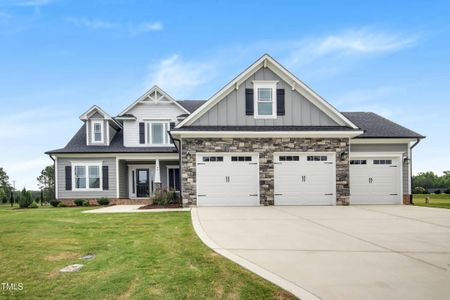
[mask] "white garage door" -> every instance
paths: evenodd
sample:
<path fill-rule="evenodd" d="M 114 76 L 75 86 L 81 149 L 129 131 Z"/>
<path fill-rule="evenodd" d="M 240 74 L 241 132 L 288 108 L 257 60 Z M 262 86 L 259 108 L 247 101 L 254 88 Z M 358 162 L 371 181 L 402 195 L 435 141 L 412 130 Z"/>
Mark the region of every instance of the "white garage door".
<path fill-rule="evenodd" d="M 219 153 L 197 153 L 197 206 L 255 206 L 260 204 L 259 197 L 259 158 L 258 154 L 252 153 L 247 154 L 239 153 L 229 153 L 225 154 Z"/>
<path fill-rule="evenodd" d="M 401 172 L 400 159 L 397 157 L 360 157 L 352 156 L 350 160 L 350 204 L 398 204 L 402 203 L 401 198 Z"/>
<path fill-rule="evenodd" d="M 276 153 L 274 156 L 274 181 L 275 205 L 334 205 L 336 197 L 335 192 L 335 153 Z"/>

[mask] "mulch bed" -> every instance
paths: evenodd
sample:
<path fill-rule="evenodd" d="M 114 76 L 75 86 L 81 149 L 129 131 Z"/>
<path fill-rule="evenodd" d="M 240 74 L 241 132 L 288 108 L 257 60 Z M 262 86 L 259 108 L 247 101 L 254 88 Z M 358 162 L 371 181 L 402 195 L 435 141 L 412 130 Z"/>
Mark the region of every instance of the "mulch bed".
<path fill-rule="evenodd" d="M 182 208 L 182 205 L 178 204 L 159 205 L 157 205 L 149 204 L 151 205 L 146 205 L 138 208 L 141 209 L 153 209 L 170 208 Z"/>

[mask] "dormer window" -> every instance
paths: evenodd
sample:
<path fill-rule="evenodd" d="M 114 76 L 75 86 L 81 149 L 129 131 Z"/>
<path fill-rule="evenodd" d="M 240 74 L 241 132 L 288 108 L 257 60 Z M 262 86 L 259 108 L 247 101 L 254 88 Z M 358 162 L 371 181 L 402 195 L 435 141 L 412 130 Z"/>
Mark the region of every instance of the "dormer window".
<path fill-rule="evenodd" d="M 92 121 L 92 142 L 95 143 L 102 143 L 104 142 L 103 135 L 103 121 Z"/>
<path fill-rule="evenodd" d="M 255 97 L 254 102 L 254 117 L 260 119 L 271 119 L 276 118 L 277 114 L 276 95 L 276 87 L 277 81 L 254 81 L 254 91 L 253 93 Z"/>

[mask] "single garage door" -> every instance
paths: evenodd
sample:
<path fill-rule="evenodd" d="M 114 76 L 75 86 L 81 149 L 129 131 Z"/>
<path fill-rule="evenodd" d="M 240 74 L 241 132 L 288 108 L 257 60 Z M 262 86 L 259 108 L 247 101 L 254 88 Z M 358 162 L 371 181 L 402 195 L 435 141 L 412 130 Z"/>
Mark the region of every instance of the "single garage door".
<path fill-rule="evenodd" d="M 336 197 L 335 192 L 335 153 L 274 153 L 274 195 L 275 205 L 334 205 Z"/>
<path fill-rule="evenodd" d="M 402 203 L 401 198 L 401 172 L 400 159 L 397 157 L 360 157 L 352 156 L 350 160 L 350 204 L 398 204 Z"/>
<path fill-rule="evenodd" d="M 260 204 L 259 197 L 259 157 L 257 153 L 228 153 L 224 154 L 220 153 L 197 153 L 197 206 L 255 206 Z"/>

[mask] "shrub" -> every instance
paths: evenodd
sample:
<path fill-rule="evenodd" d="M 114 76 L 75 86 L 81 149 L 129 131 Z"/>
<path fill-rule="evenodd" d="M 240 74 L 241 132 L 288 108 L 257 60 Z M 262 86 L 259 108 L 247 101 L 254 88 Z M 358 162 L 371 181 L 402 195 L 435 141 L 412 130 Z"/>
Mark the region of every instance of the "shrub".
<path fill-rule="evenodd" d="M 176 192 L 174 191 L 162 190 L 162 191 L 155 193 L 153 197 L 152 198 L 153 204 L 157 205 L 161 205 L 178 204 L 179 202 L 178 196 Z"/>
<path fill-rule="evenodd" d="M 434 191 L 434 194 L 441 194 L 441 190 L 437 189 L 439 190 Z"/>
<path fill-rule="evenodd" d="M 75 201 L 74 199 L 74 204 L 77 206 L 82 206 L 85 201 L 84 199 L 76 199 Z"/>
<path fill-rule="evenodd" d="M 90 204 L 89 200 L 84 200 L 82 204 L 82 205 L 86 207 L 90 206 Z"/>
<path fill-rule="evenodd" d="M 50 201 L 50 205 L 54 207 L 58 207 L 61 201 L 55 199 Z"/>
<path fill-rule="evenodd" d="M 24 188 L 21 192 L 20 194 L 19 203 L 19 207 L 22 208 L 28 208 L 32 203 L 33 202 L 31 193 Z"/>
<path fill-rule="evenodd" d="M 111 201 L 107 198 L 103 197 L 99 199 L 97 199 L 97 203 L 100 205 L 105 206 L 103 205 L 108 205 L 110 202 Z"/>
<path fill-rule="evenodd" d="M 39 207 L 37 203 L 35 202 L 37 201 L 33 201 L 30 205 L 29 208 L 38 208 Z"/>
<path fill-rule="evenodd" d="M 449 189 L 447 189 L 443 192 L 446 194 L 450 194 L 450 187 Z"/>
<path fill-rule="evenodd" d="M 64 202 L 60 202 L 58 205 L 58 207 L 67 207 L 67 206 Z"/>
<path fill-rule="evenodd" d="M 413 194 L 426 194 L 427 192 L 428 191 L 424 188 L 419 186 L 417 188 L 416 186 L 413 190 Z"/>

